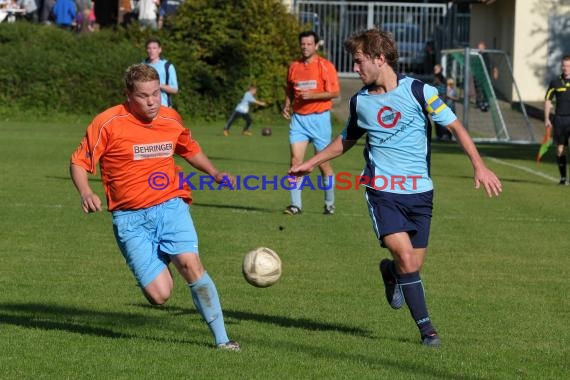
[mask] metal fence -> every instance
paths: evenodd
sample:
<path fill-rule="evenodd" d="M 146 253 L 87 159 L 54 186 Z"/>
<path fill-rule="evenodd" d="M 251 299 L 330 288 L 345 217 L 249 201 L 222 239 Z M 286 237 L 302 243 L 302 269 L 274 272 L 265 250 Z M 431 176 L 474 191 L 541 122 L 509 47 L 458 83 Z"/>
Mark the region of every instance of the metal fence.
<path fill-rule="evenodd" d="M 326 55 L 335 65 L 340 76 L 348 77 L 353 76 L 350 58 L 343 49 L 343 42 L 351 34 L 357 31 L 379 26 L 393 34 L 398 46 L 400 57 L 399 71 L 419 74 L 431 72 L 434 64 L 439 60 L 438 52 L 443 48 L 458 44 L 457 38 L 470 38 L 465 32 L 465 20 L 456 17 L 450 18 L 450 14 L 455 15 L 446 4 L 405 3 L 297 0 L 294 4 L 294 9 L 301 23 L 308 25 L 319 34 L 323 43 L 323 50 Z"/>

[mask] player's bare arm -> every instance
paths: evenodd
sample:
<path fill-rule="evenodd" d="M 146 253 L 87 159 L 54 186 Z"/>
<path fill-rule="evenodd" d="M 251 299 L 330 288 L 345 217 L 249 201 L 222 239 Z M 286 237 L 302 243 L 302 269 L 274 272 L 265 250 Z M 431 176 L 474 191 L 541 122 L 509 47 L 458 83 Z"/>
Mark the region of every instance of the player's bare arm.
<path fill-rule="evenodd" d="M 292 102 L 292 93 L 291 91 L 288 87 L 285 91 L 285 99 L 282 111 L 282 115 L 285 119 L 289 120 L 291 117 L 290 110 Z"/>
<path fill-rule="evenodd" d="M 213 177 L 216 183 L 220 183 L 231 184 L 232 188 L 235 188 L 236 182 L 235 177 L 229 173 L 220 171 L 213 165 L 209 159 L 203 152 L 199 152 L 199 153 L 195 155 L 188 159 L 188 158 L 184 159 L 195 168 Z"/>
<path fill-rule="evenodd" d="M 475 188 L 479 189 L 480 185 L 482 184 L 489 197 L 498 196 L 502 191 L 502 185 L 496 174 L 487 168 L 479 154 L 471 138 L 468 133 L 459 121 L 456 120 L 446 127 L 452 131 L 452 132 L 463 149 L 471 161 L 474 171 L 474 180 Z"/>
<path fill-rule="evenodd" d="M 550 115 L 553 107 L 552 101 L 551 100 L 547 100 L 545 101 L 544 112 L 544 116 L 545 126 L 546 128 L 551 127 L 552 127 L 550 119 Z"/>
<path fill-rule="evenodd" d="M 82 167 L 71 163 L 70 168 L 70 172 L 72 180 L 80 195 L 81 199 L 81 205 L 84 212 L 87 213 L 93 212 L 102 211 L 102 204 L 100 198 L 93 192 L 88 183 L 88 174 L 86 170 Z"/>
<path fill-rule="evenodd" d="M 176 88 L 166 84 L 161 84 L 160 87 L 161 90 L 169 94 L 173 95 L 178 93 L 178 88 Z"/>
<path fill-rule="evenodd" d="M 305 100 L 330 100 L 336 98 L 340 96 L 340 92 L 339 91 L 333 92 L 313 92 L 309 90 L 305 90 L 300 92 L 300 97 Z"/>
<path fill-rule="evenodd" d="M 344 140 L 340 135 L 323 150 L 308 160 L 298 165 L 295 165 L 291 167 L 288 173 L 289 175 L 298 176 L 303 176 L 309 174 L 316 167 L 343 154 L 351 148 L 357 142 L 354 140 Z"/>

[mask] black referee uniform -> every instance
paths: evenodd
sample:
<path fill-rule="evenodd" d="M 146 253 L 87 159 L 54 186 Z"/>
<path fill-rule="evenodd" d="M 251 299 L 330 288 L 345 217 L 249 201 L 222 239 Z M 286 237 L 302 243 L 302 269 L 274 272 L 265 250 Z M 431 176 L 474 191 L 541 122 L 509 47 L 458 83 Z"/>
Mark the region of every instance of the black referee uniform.
<path fill-rule="evenodd" d="M 545 101 L 555 101 L 555 111 L 553 121 L 553 140 L 554 144 L 559 145 L 568 146 L 568 142 L 570 135 L 570 78 L 566 78 L 562 75 L 551 81 L 545 97 Z M 566 181 L 566 155 L 565 153 L 556 158 L 560 172 L 561 179 L 561 183 Z"/>

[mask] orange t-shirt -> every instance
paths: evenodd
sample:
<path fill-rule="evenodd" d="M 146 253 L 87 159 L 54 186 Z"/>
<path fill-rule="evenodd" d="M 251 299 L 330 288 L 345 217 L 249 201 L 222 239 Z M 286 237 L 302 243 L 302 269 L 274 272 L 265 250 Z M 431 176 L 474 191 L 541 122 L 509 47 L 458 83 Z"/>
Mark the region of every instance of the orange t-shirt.
<path fill-rule="evenodd" d="M 175 165 L 173 154 L 176 154 L 184 158 L 190 158 L 201 152 L 200 146 L 192 138 L 188 129 L 183 126 L 181 116 L 172 108 L 161 107 L 157 116 L 150 124 L 142 123 L 130 113 L 126 103 L 111 108 L 96 116 L 87 129 L 85 136 L 71 158 L 71 163 L 82 167 L 92 174 L 96 174 L 96 165 L 99 163 L 109 211 L 143 209 L 180 196 L 186 203 L 191 203 L 191 192 L 187 185 L 180 188 L 178 174 L 180 168 Z M 164 176 L 152 183 L 153 173 L 163 173 Z M 162 189 L 158 190 L 156 184 Z"/>
<path fill-rule="evenodd" d="M 304 100 L 300 98 L 300 90 L 309 90 L 313 92 L 337 92 L 340 90 L 337 72 L 333 64 L 329 61 L 319 56 L 315 56 L 309 63 L 305 63 L 302 59 L 291 63 L 288 70 L 287 83 L 289 93 L 294 94 L 293 111 L 296 113 L 305 115 L 315 113 L 320 113 L 332 109 L 332 100 Z"/>

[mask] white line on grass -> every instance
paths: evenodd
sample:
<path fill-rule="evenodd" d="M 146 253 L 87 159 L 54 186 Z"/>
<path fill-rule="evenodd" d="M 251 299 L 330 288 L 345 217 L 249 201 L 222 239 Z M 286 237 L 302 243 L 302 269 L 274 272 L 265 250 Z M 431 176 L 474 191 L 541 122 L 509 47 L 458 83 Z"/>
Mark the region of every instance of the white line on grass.
<path fill-rule="evenodd" d="M 494 162 L 507 166 L 515 168 L 548 180 L 550 181 L 557 182 L 560 180 L 556 178 L 536 170 L 534 170 L 530 168 L 518 165 L 496 158 L 488 156 L 484 157 Z"/>

